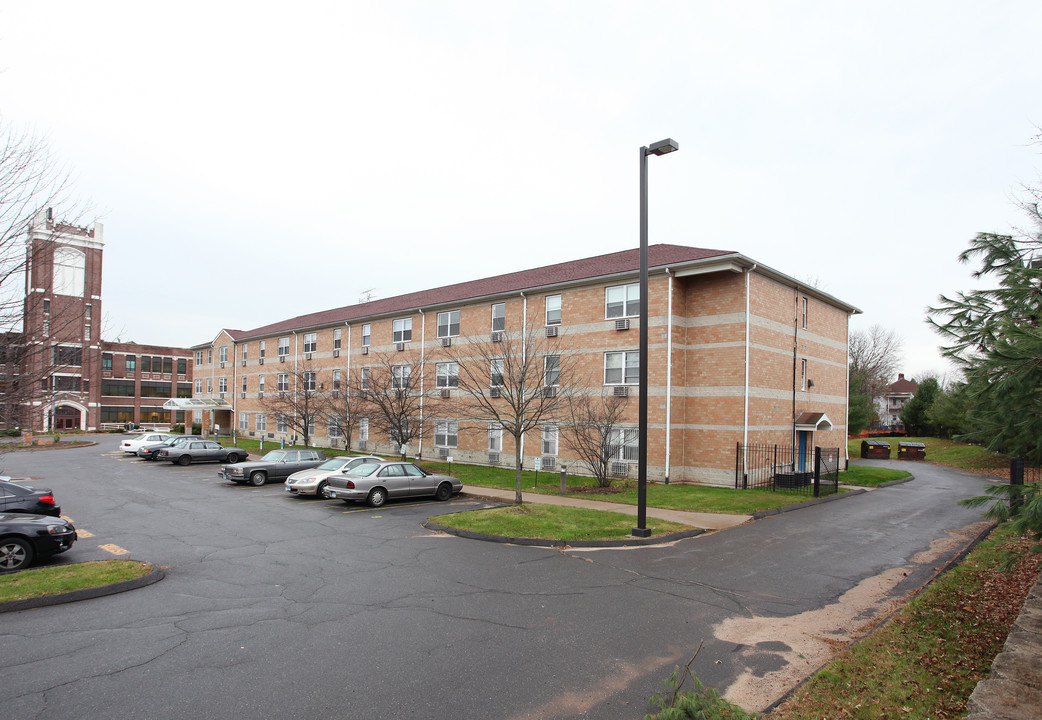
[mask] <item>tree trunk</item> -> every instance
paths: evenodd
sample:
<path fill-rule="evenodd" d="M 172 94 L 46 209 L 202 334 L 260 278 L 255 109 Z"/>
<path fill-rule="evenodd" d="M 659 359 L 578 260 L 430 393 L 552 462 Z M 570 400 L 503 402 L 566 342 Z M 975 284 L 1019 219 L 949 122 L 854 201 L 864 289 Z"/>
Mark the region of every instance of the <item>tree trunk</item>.
<path fill-rule="evenodd" d="M 522 468 L 521 439 L 515 435 L 515 478 L 516 484 L 515 501 L 515 505 L 523 505 L 522 488 Z"/>

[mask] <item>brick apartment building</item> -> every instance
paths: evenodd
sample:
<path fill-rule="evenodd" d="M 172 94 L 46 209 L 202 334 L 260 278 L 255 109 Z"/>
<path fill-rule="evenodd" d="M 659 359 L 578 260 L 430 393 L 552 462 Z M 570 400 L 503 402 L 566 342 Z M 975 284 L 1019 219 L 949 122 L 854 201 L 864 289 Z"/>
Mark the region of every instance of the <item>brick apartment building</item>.
<path fill-rule="evenodd" d="M 49 209 L 38 214 L 29 227 L 26 242 L 26 280 L 21 332 L 5 335 L 4 372 L 23 386 L 21 392 L 9 396 L 2 423 L 39 430 L 100 429 L 107 425 L 128 423 L 169 425 L 183 420 L 183 415 L 162 406 L 167 399 L 191 395 L 192 353 L 184 348 L 108 342 L 101 339 L 102 299 L 103 226 L 99 222 L 88 228 L 55 221 Z"/>
<path fill-rule="evenodd" d="M 273 411 L 272 395 L 299 395 L 302 381 L 314 392 L 344 391 L 388 358 L 403 376 L 421 380 L 409 386 L 419 395 L 416 436 L 405 444 L 410 455 L 513 467 L 513 438 L 466 410 L 458 383 L 462 364 L 484 362 L 477 350 L 491 339 L 515 338 L 534 327 L 546 362 L 546 385 L 581 382 L 587 392 L 632 398 L 624 410 L 613 473 L 635 477 L 639 338 L 639 256 L 634 249 L 313 313 L 246 331 L 223 330 L 210 342 L 195 346 L 193 399 L 167 402 L 170 407 L 191 410 L 204 427 L 220 426 L 223 433 L 291 441 L 295 433 L 283 410 Z M 846 455 L 848 319 L 856 308 L 735 252 L 655 244 L 649 248 L 649 480 L 733 485 L 737 443 L 837 447 Z M 545 469 L 567 462 L 571 473 L 578 467 L 561 435 L 569 430 L 563 416 L 529 432 L 523 443 L 523 465 L 530 469 L 537 457 Z M 399 448 L 390 435 L 370 433 L 370 418 L 358 417 L 351 431 L 353 448 L 391 455 Z M 343 445 L 341 422 L 317 415 L 312 418 L 312 445 Z M 566 381 L 554 373 L 564 358 L 573 370 Z"/>

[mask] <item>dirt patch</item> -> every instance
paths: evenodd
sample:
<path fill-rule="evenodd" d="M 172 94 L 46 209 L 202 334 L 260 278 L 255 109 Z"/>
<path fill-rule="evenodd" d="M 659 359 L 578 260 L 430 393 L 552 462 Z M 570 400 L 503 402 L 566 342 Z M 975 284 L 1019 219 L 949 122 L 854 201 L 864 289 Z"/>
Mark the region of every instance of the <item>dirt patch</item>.
<path fill-rule="evenodd" d="M 981 522 L 950 532 L 947 537 L 934 541 L 929 548 L 913 557 L 909 565 L 892 569 L 862 581 L 845 593 L 834 604 L 788 617 L 738 617 L 725 620 L 712 629 L 716 638 L 742 647 L 738 652 L 747 669 L 723 693 L 728 699 L 748 710 L 760 712 L 834 657 L 838 651 L 864 635 L 903 605 L 919 589 L 900 596 L 894 596 L 895 589 L 914 567 L 930 564 L 946 553 L 966 545 L 991 523 Z M 766 665 L 781 668 L 763 673 L 753 667 Z"/>

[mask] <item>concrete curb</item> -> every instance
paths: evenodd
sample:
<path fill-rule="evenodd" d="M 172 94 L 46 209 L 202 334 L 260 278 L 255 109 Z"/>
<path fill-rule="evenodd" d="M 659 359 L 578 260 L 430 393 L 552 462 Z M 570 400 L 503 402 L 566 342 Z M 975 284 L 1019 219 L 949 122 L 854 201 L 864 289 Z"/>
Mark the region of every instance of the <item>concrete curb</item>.
<path fill-rule="evenodd" d="M 14 612 L 36 608 L 50 606 L 111 595 L 148 586 L 157 582 L 165 577 L 165 571 L 148 562 L 151 568 L 150 572 L 140 577 L 106 585 L 76 590 L 65 593 L 44 596 L 22 600 L 17 600 L 0 603 L 0 613 Z"/>
<path fill-rule="evenodd" d="M 635 538 L 597 541 L 593 540 L 555 540 L 535 538 L 522 538 L 492 535 L 443 526 L 429 521 L 421 524 L 424 528 L 457 536 L 462 538 L 501 543 L 530 546 L 564 548 L 603 548 L 645 546 L 658 545 L 696 536 L 707 532 L 700 528 L 652 538 Z"/>

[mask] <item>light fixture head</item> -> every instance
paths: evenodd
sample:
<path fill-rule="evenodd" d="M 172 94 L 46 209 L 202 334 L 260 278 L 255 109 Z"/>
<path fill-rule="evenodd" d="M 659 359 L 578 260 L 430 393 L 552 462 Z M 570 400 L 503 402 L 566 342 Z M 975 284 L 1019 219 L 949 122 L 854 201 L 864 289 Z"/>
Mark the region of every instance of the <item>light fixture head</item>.
<path fill-rule="evenodd" d="M 659 155 L 667 154 L 678 150 L 679 146 L 677 142 L 669 138 L 668 138 L 649 145 L 648 154 Z"/>

